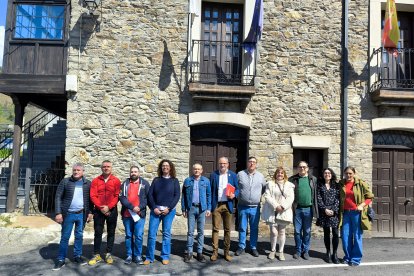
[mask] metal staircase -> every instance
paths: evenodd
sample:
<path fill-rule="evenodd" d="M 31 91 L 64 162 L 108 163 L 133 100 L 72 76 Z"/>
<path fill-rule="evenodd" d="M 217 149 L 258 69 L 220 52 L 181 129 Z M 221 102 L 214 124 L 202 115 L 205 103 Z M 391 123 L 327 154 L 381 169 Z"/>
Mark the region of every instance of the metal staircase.
<path fill-rule="evenodd" d="M 66 121 L 55 115 L 44 111 L 42 111 L 23 126 L 23 134 L 21 148 L 20 168 L 18 194 L 18 201 L 24 199 L 26 194 L 25 189 L 25 183 L 30 183 L 30 196 L 25 198 L 32 201 L 32 209 L 36 212 L 48 212 L 54 202 L 51 202 L 51 194 L 54 194 L 54 188 L 49 189 L 45 192 L 45 188 L 39 189 L 39 183 L 44 186 L 52 180 L 53 184 L 58 183 L 64 177 L 65 159 L 64 161 L 66 132 Z M 10 177 L 11 155 L 10 145 L 6 145 L 5 141 L 12 139 L 12 135 L 2 135 L 0 142 L 0 152 L 2 152 L 2 156 L 0 156 L 0 213 L 5 212 L 6 208 L 7 190 Z M 26 175 L 27 170 L 30 175 Z M 39 191 L 42 195 L 38 195 Z M 34 198 L 31 194 L 35 194 Z"/>

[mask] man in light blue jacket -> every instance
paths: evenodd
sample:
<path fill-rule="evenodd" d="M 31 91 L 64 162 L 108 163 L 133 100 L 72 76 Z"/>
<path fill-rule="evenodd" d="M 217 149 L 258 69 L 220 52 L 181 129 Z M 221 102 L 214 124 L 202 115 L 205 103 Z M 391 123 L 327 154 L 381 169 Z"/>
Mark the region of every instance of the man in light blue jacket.
<path fill-rule="evenodd" d="M 211 215 L 211 190 L 209 178 L 202 176 L 203 169 L 201 164 L 195 163 L 193 166 L 193 175 L 185 179 L 182 190 L 181 204 L 184 218 L 185 216 L 188 222 L 187 245 L 187 253 L 184 257 L 184 262 L 190 262 L 193 256 L 193 248 L 194 238 L 193 238 L 195 226 L 197 222 L 197 255 L 196 259 L 200 262 L 204 263 L 206 261 L 202 253 L 204 244 L 204 233 L 205 217 Z"/>

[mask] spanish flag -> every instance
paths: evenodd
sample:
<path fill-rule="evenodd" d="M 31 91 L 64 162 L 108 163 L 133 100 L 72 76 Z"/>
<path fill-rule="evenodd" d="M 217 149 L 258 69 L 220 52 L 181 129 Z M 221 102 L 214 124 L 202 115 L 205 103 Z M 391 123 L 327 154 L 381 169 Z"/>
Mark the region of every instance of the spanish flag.
<path fill-rule="evenodd" d="M 395 0 L 387 0 L 386 6 L 385 21 L 382 40 L 383 47 L 388 48 L 397 48 L 399 39 L 400 39 L 400 32 L 398 24 L 397 13 L 396 7 Z"/>

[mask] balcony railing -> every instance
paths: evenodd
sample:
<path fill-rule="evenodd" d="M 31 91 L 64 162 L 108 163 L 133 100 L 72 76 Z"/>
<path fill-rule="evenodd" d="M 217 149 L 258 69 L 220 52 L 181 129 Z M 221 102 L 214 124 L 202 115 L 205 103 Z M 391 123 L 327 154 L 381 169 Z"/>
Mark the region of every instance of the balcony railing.
<path fill-rule="evenodd" d="M 387 89 L 410 90 L 414 89 L 414 48 L 410 48 L 396 49 L 394 53 L 389 53 L 385 48 L 380 48 L 375 50 L 371 58 L 370 69 L 370 75 L 374 77 L 371 87 L 371 93 L 380 89 Z"/>
<path fill-rule="evenodd" d="M 232 42 L 215 41 L 193 40 L 190 55 L 190 82 L 195 83 L 234 85 L 253 86 L 256 73 L 256 66 L 255 59 L 257 56 L 256 48 L 251 56 L 245 49 L 247 44 Z"/>

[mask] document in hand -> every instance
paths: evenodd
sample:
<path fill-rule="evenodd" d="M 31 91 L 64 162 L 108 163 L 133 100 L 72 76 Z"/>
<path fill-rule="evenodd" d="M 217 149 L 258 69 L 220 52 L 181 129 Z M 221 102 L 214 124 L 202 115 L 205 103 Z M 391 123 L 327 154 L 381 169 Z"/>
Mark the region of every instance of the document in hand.
<path fill-rule="evenodd" d="M 140 216 L 136 213 L 133 211 L 129 209 L 128 208 L 129 214 L 130 212 L 132 219 L 135 221 L 133 222 L 137 222 L 140 218 Z"/>
<path fill-rule="evenodd" d="M 229 197 L 230 195 L 235 193 L 235 186 L 234 186 L 229 183 L 228 183 L 226 187 L 226 196 Z"/>

